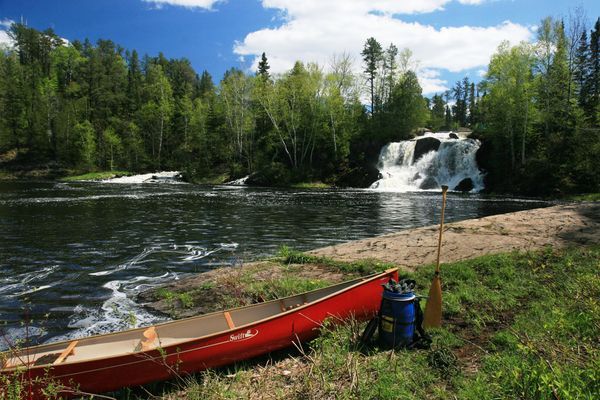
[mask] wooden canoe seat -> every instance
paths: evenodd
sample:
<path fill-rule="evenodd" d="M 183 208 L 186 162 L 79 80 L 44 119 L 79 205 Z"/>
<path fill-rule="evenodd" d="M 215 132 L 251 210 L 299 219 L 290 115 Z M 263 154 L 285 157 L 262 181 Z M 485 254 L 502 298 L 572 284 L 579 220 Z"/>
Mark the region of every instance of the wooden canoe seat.
<path fill-rule="evenodd" d="M 78 340 L 73 340 L 67 347 L 59 356 L 53 363 L 55 365 L 62 363 L 67 357 L 75 353 L 74 350 L 75 346 L 78 344 Z"/>
<path fill-rule="evenodd" d="M 152 350 L 155 346 L 155 342 L 158 337 L 156 330 L 154 326 L 148 328 L 143 332 L 143 336 L 135 350 L 138 351 L 147 351 Z"/>
<path fill-rule="evenodd" d="M 226 320 L 227 324 L 230 330 L 235 328 L 235 324 L 234 324 L 230 314 L 229 312 L 225 311 L 223 314 Z"/>

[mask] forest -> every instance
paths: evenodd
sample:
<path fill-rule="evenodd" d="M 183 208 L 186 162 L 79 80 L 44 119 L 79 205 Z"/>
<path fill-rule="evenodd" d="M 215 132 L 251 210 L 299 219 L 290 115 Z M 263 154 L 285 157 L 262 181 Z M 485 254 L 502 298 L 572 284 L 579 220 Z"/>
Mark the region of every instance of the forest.
<path fill-rule="evenodd" d="M 250 183 L 265 185 L 288 185 L 299 182 L 321 182 L 338 186 L 365 187 L 377 179 L 376 160 L 381 147 L 388 142 L 408 139 L 425 130 L 455 130 L 468 127 L 483 144 L 477 159 L 486 176 L 487 191 L 546 196 L 600 191 L 600 18 L 590 27 L 580 14 L 564 20 L 547 17 L 540 22 L 535 43 L 523 43 L 513 46 L 503 42 L 492 56 L 485 77 L 478 84 L 465 77 L 449 91 L 425 98 L 417 78 L 417 63 L 408 49 L 399 50 L 393 43 L 383 47 L 374 37 L 366 40 L 361 54 L 363 71 L 355 74 L 349 54 L 333 54 L 328 66 L 298 62 L 283 74 L 271 74 L 267 55 L 263 53 L 256 72 L 230 68 L 217 83 L 207 71 L 196 72 L 187 59 L 168 59 L 161 53 L 156 56 L 141 55 L 109 40 L 66 42 L 49 29 L 43 32 L 15 22 L 9 30 L 15 46 L 0 48 L 0 154 L 1 168 L 25 169 L 43 166 L 62 171 L 124 170 L 131 172 L 181 170 L 190 182 L 218 182 L 250 175 Z"/>

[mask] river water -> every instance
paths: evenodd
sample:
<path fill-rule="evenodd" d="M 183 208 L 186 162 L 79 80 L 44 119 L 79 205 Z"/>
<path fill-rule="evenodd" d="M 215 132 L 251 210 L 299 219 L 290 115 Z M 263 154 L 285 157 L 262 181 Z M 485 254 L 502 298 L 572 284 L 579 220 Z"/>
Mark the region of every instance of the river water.
<path fill-rule="evenodd" d="M 24 336 L 35 342 L 72 338 L 152 323 L 161 320 L 135 302 L 136 295 L 142 290 L 195 273 L 219 266 L 238 264 L 274 254 L 282 244 L 304 250 L 387 233 L 397 230 L 439 223 L 440 194 L 428 192 L 400 193 L 359 190 L 296 190 L 158 183 L 133 184 L 27 182 L 0 182 L 0 350 Z M 447 222 L 539 207 L 548 204 L 530 200 L 487 198 L 481 195 L 449 194 L 446 217 Z"/>

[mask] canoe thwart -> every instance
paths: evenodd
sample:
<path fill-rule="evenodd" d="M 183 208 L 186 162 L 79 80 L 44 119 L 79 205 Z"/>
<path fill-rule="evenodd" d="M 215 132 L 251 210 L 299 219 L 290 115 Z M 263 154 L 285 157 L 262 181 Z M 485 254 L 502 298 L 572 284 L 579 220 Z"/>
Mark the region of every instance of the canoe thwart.
<path fill-rule="evenodd" d="M 226 320 L 227 324 L 230 330 L 235 328 L 235 325 L 233 321 L 229 312 L 225 311 L 223 314 Z"/>
<path fill-rule="evenodd" d="M 67 347 L 59 356 L 53 363 L 55 365 L 62 363 L 67 357 L 73 354 L 74 354 L 74 349 L 77 344 L 78 344 L 78 340 L 73 340 Z"/>

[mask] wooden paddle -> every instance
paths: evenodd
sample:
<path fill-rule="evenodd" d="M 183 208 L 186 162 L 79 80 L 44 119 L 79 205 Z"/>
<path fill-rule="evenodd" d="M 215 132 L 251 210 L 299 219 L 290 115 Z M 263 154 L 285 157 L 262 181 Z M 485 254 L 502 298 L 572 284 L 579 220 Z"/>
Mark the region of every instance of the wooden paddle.
<path fill-rule="evenodd" d="M 424 314 L 423 326 L 426 328 L 437 327 L 441 327 L 442 307 L 442 298 L 440 274 L 440 257 L 442 238 L 444 223 L 444 216 L 446 200 L 446 195 L 448 187 L 444 185 L 442 188 L 442 196 L 443 198 L 441 214 L 441 219 L 438 244 L 437 259 L 435 272 L 429 292 L 428 298 Z"/>

